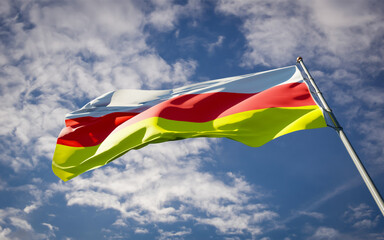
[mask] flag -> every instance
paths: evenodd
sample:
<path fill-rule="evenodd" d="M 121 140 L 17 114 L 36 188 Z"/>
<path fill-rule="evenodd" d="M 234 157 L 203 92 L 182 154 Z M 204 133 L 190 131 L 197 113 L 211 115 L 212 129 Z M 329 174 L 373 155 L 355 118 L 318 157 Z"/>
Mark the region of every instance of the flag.
<path fill-rule="evenodd" d="M 62 180 L 66 181 L 87 171 L 104 165 L 133 149 L 139 149 L 149 144 L 182 139 L 200 137 L 225 137 L 253 147 L 257 147 L 285 134 L 300 130 L 326 127 L 323 111 L 313 98 L 305 81 L 296 65 L 274 70 L 221 79 L 202 82 L 169 90 L 130 90 L 126 89 L 109 92 L 93 100 L 77 111 L 67 114 L 65 121 L 66 126 L 61 132 L 58 138 L 52 164 L 53 171 Z"/>

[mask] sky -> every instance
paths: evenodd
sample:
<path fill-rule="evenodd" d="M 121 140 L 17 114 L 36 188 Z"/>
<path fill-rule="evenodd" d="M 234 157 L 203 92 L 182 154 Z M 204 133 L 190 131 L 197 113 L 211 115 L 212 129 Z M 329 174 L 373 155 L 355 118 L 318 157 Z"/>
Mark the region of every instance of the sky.
<path fill-rule="evenodd" d="M 108 165 L 88 172 L 65 183 L 52 173 L 51 164 L 57 137 L 64 124 L 64 115 L 78 109 L 91 100 L 109 91 L 120 89 L 168 89 L 192 83 L 262 71 L 296 64 L 296 57 L 301 56 L 355 148 L 380 192 L 384 192 L 384 2 L 379 0 L 274 0 L 205 0 L 176 1 L 156 0 L 80 0 L 53 1 L 43 0 L 1 0 L 0 8 L 0 239 L 229 239 L 291 240 L 298 239 L 318 240 L 331 239 L 384 239 L 384 219 L 334 130 L 330 128 L 307 130 L 285 135 L 258 148 L 252 148 L 228 139 L 198 138 L 150 145 L 139 150 L 133 150 Z"/>

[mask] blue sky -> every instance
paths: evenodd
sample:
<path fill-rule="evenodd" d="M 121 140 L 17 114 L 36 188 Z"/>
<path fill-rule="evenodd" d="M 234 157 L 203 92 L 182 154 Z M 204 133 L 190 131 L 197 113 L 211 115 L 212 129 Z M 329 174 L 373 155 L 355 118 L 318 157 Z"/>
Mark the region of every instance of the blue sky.
<path fill-rule="evenodd" d="M 277 1 L 258 0 L 186 1 L 117 1 L 86 0 L 78 1 L 10 1 L 0 1 L 0 126 L 0 239 L 240 239 L 283 240 L 306 239 L 312 240 L 333 239 L 384 239 L 384 220 L 337 135 L 331 128 L 291 133 L 256 149 L 231 140 L 200 138 L 152 145 L 130 152 L 108 165 L 64 183 L 51 172 L 51 162 L 57 137 L 64 124 L 64 116 L 104 93 L 116 89 L 165 89 L 201 81 L 261 71 L 295 64 L 298 56 L 302 57 L 334 111 L 380 191 L 384 193 L 384 64 L 384 7 L 382 1 L 313 0 Z"/>

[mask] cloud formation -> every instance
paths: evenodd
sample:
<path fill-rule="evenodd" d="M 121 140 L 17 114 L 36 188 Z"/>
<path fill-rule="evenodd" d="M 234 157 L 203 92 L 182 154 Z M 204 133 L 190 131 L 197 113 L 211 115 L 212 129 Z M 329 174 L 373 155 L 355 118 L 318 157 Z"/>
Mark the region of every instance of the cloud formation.
<path fill-rule="evenodd" d="M 0 99 L 3 103 L 1 109 L 0 124 L 5 127 L 1 129 L 2 162 L 17 171 L 26 168 L 33 168 L 37 166 L 41 157 L 50 159 L 54 149 L 55 139 L 60 128 L 65 114 L 79 107 L 85 103 L 84 99 L 91 99 L 113 89 L 128 88 L 159 88 L 164 84 L 175 84 L 186 83 L 198 64 L 194 61 L 181 59 L 169 64 L 162 59 L 145 41 L 144 27 L 147 21 L 140 5 L 130 1 L 95 2 L 91 1 L 68 1 L 64 3 L 53 3 L 46 5 L 42 2 L 21 2 L 3 1 L 1 16 L 5 23 L 2 29 L 1 57 L 3 64 L 1 70 L 1 95 Z M 103 9 L 103 14 L 99 14 L 99 9 Z"/>
<path fill-rule="evenodd" d="M 191 2 L 183 7 L 154 0 L 152 9 L 135 1 L 71 1 L 46 3 L 42 1 L 2 1 L 1 14 L 4 24 L 2 28 L 0 83 L 1 87 L 1 126 L 1 163 L 18 173 L 33 169 L 49 169 L 57 135 L 63 124 L 63 118 L 65 114 L 83 105 L 86 101 L 116 88 L 145 88 L 150 89 L 186 83 L 197 67 L 196 61 L 180 59 L 170 64 L 160 57 L 155 50 L 146 43 L 145 26 L 150 25 L 161 31 L 172 29 L 181 11 L 187 13 L 192 9 L 199 10 L 199 5 Z M 201 163 L 197 155 L 207 149 L 207 140 L 195 140 L 187 142 L 155 146 L 142 152 L 131 153 L 130 158 L 117 162 L 112 166 L 95 171 L 90 178 L 80 178 L 66 185 L 54 185 L 45 192 L 36 187 L 44 183 L 36 182 L 26 188 L 36 199 L 22 209 L 2 210 L 10 225 L 25 232 L 33 232 L 31 225 L 18 215 L 27 216 L 49 201 L 53 192 L 63 192 L 68 205 L 91 206 L 102 209 L 114 209 L 121 213 L 121 220 L 129 218 L 141 223 L 186 221 L 190 219 L 215 226 L 224 232 L 231 230 L 244 232 L 253 221 L 250 216 L 244 214 L 244 207 L 248 202 L 249 194 L 253 194 L 252 187 L 238 176 L 228 175 L 228 183 L 218 180 L 214 175 L 198 171 Z M 190 208 L 197 208 L 205 214 L 227 218 L 223 223 L 209 222 L 207 217 L 194 218 Z M 230 226 L 229 221 L 240 214 L 248 219 L 240 226 Z M 10 228 L 6 227 L 1 229 L 3 237 L 16 235 Z M 43 223 L 53 235 L 56 228 L 50 223 Z M 181 203 L 178 208 L 167 206 L 174 201 Z M 222 202 L 228 202 L 225 207 L 221 206 Z M 146 231 L 137 229 L 142 235 Z M 161 236 L 168 236 L 166 231 Z M 103 8 L 103 14 L 98 13 Z M 192 159 L 186 160 L 191 155 Z"/>
<path fill-rule="evenodd" d="M 241 178 L 232 173 L 227 173 L 226 181 L 219 180 L 215 175 L 199 170 L 210 158 L 202 159 L 198 156 L 210 150 L 210 145 L 215 144 L 205 139 L 192 139 L 186 141 L 166 143 L 148 146 L 140 151 L 135 151 L 105 168 L 94 170 L 91 177 L 84 178 L 80 176 L 67 183 L 53 184 L 50 189 L 63 192 L 69 206 L 76 205 L 97 207 L 103 209 L 114 209 L 120 213 L 121 219 L 117 225 L 124 225 L 124 219 L 131 219 L 141 224 L 156 223 L 188 222 L 192 221 L 198 224 L 206 224 L 214 226 L 224 234 L 249 232 L 254 235 L 262 232 L 258 223 L 272 221 L 278 216 L 275 212 L 268 210 L 266 205 L 254 202 L 260 194 L 254 190 L 252 186 Z M 144 232 L 138 229 L 139 233 Z"/>
<path fill-rule="evenodd" d="M 155 231 L 160 239 L 189 237 L 197 226 L 211 227 L 221 236 L 241 236 L 259 237 L 268 230 L 285 227 L 278 224 L 279 215 L 274 206 L 265 203 L 264 194 L 239 173 L 227 171 L 210 171 L 206 166 L 216 161 L 210 155 L 219 144 L 217 140 L 197 139 L 153 145 L 129 154 L 105 167 L 93 171 L 64 184 L 58 182 L 51 172 L 50 166 L 57 135 L 62 127 L 65 114 L 77 109 L 90 100 L 110 90 L 125 88 L 160 89 L 187 84 L 199 68 L 198 60 L 190 58 L 166 60 L 148 40 L 149 36 L 168 33 L 179 39 L 179 45 L 166 50 L 177 52 L 193 46 L 197 49 L 201 41 L 203 50 L 213 55 L 219 47 L 224 47 L 232 39 L 223 32 L 214 37 L 210 36 L 211 42 L 201 36 L 187 35 L 178 27 L 181 20 L 190 19 L 189 25 L 197 29 L 207 3 L 192 0 L 178 4 L 165 1 L 86 0 L 82 1 L 39 1 L 5 0 L 0 2 L 0 129 L 0 163 L 3 167 L 0 183 L 0 193 L 23 192 L 27 197 L 0 209 L 0 239 L 34 239 L 55 238 L 62 227 L 53 222 L 55 215 L 38 224 L 32 218 L 39 209 L 56 204 L 57 199 L 69 209 L 88 206 L 106 212 L 110 209 L 115 214 L 111 224 L 101 231 L 106 234 L 110 233 L 108 227 L 130 229 L 132 233 L 147 236 Z M 242 1 L 222 0 L 212 3 L 218 15 L 223 18 L 231 16 L 238 20 L 247 45 L 242 58 L 241 67 L 279 67 L 293 63 L 298 54 L 302 53 L 315 77 L 348 126 L 363 136 L 360 143 L 376 162 L 382 164 L 384 137 L 383 86 L 373 84 L 383 73 L 383 10 L 377 1 L 300 1 Z M 347 208 L 343 219 L 357 231 L 376 229 L 379 219 L 366 204 Z M 298 212 L 296 216 L 318 221 L 328 218 L 326 214 L 317 210 L 320 205 L 351 187 L 343 186 L 317 200 L 305 211 Z M 330 226 L 315 226 L 308 235 L 309 239 L 336 239 L 347 235 Z M 171 230 L 162 226 L 173 223 L 178 225 Z"/>

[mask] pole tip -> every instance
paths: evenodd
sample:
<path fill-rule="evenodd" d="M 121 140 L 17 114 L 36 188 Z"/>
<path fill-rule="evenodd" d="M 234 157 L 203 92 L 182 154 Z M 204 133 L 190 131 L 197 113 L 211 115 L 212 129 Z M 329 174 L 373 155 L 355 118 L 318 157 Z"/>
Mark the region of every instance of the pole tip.
<path fill-rule="evenodd" d="M 300 55 L 297 59 L 297 63 L 298 63 L 303 60 L 301 56 Z"/>

